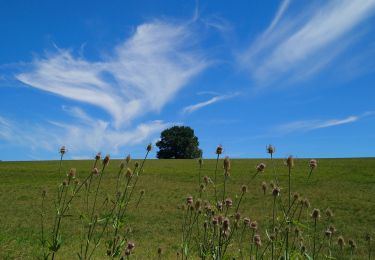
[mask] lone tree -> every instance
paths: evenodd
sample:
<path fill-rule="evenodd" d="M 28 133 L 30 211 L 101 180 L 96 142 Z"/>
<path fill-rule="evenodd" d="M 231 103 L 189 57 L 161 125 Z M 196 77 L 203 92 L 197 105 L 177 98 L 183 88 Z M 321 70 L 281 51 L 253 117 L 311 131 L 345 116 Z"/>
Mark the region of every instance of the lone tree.
<path fill-rule="evenodd" d="M 161 140 L 156 143 L 156 146 L 160 149 L 157 153 L 157 158 L 162 159 L 168 159 L 172 158 L 177 159 L 189 159 L 198 158 L 202 155 L 202 150 L 198 148 L 199 144 L 198 138 L 195 135 L 193 129 L 187 126 L 174 126 L 165 130 L 161 134 Z"/>

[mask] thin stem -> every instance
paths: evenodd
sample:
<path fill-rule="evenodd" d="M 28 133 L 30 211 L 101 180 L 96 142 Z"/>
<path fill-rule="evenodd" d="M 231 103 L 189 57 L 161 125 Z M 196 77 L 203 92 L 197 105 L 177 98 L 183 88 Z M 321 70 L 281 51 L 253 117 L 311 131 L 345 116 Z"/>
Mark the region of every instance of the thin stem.
<path fill-rule="evenodd" d="M 220 155 L 218 154 L 216 159 L 216 163 L 214 175 L 214 179 L 215 181 L 214 186 L 214 190 L 216 203 L 218 202 L 217 197 L 217 190 L 216 186 L 217 182 L 217 173 L 218 165 L 219 157 Z"/>

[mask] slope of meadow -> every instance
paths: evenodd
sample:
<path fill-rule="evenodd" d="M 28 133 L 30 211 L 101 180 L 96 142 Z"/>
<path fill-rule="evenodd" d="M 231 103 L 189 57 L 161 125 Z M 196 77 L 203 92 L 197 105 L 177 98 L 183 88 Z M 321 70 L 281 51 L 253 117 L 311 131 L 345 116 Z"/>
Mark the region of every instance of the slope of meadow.
<path fill-rule="evenodd" d="M 375 232 L 375 159 L 320 159 L 318 167 L 307 184 L 307 177 L 309 170 L 307 159 L 297 159 L 292 174 L 292 189 L 310 200 L 311 208 L 319 208 L 322 212 L 329 207 L 334 213 L 333 222 L 338 232 L 347 239 L 352 238 L 357 242 L 357 258 L 366 259 L 367 251 L 364 239 L 365 232 Z M 196 196 L 198 183 L 198 165 L 196 160 L 147 160 L 144 173 L 139 180 L 139 189 L 145 189 L 146 193 L 138 208 L 130 213 L 128 220 L 132 228 L 131 238 L 136 244 L 134 258 L 139 259 L 155 258 L 158 247 L 163 248 L 163 256 L 168 259 L 175 258 L 181 239 L 182 210 L 179 209 L 188 194 Z M 40 205 L 42 188 L 46 189 L 48 210 L 50 216 L 53 209 L 53 199 L 56 193 L 57 185 L 64 179 L 65 173 L 58 175 L 59 161 L 45 161 L 41 162 L 0 162 L 0 258 L 5 259 L 21 258 L 26 259 L 35 259 L 40 253 L 40 246 L 38 240 L 40 232 Z M 249 183 L 249 191 L 245 196 L 242 207 L 241 214 L 257 221 L 261 229 L 264 222 L 272 217 L 272 199 L 270 186 L 264 196 L 261 185 L 264 180 L 268 185 L 273 177 L 268 159 L 239 159 L 232 161 L 231 175 L 228 184 L 228 195 L 234 199 L 240 194 L 241 185 L 249 182 L 257 164 L 264 161 L 267 165 L 266 170 Z M 65 218 L 63 224 L 63 245 L 57 259 L 75 259 L 79 246 L 80 223 L 77 212 L 73 205 L 72 216 Z M 103 200 L 107 193 L 112 193 L 120 161 L 112 160 L 103 178 L 103 194 L 99 199 Z M 71 167 L 76 167 L 78 177 L 83 179 L 88 173 L 93 161 L 63 161 L 62 168 L 66 173 Z M 275 163 L 282 189 L 280 193 L 287 192 L 287 169 L 282 160 L 276 160 Z M 213 177 L 216 160 L 205 160 L 202 175 Z M 96 259 L 103 258 L 104 247 L 96 252 Z M 217 175 L 222 179 L 222 174 Z"/>

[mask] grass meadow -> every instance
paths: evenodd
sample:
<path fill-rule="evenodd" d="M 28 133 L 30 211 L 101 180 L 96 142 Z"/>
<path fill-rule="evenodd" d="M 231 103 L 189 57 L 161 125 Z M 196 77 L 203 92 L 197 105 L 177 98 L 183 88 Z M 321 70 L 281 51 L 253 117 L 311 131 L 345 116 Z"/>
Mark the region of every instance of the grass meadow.
<path fill-rule="evenodd" d="M 318 208 L 323 212 L 328 207 L 334 212 L 333 223 L 338 231 L 334 238 L 336 244 L 337 235 L 343 235 L 346 239 L 353 239 L 357 245 L 355 259 L 367 259 L 367 249 L 364 237 L 367 231 L 374 234 L 375 228 L 375 159 L 369 158 L 357 159 L 318 159 L 318 165 L 307 184 L 307 177 L 309 173 L 309 159 L 296 159 L 292 175 L 292 190 L 309 199 L 311 206 L 303 217 L 307 219 L 313 208 Z M 47 191 L 46 204 L 47 228 L 52 224 L 53 204 L 57 188 L 71 167 L 76 167 L 78 178 L 83 179 L 90 171 L 93 161 L 62 161 L 62 173 L 58 173 L 59 161 L 7 162 L 0 162 L 0 259 L 34 259 L 41 255 L 41 248 L 38 240 L 40 236 L 40 209 L 42 188 Z M 136 245 L 132 259 L 157 259 L 158 247 L 162 248 L 162 259 L 175 259 L 181 243 L 181 228 L 184 212 L 180 209 L 188 194 L 195 197 L 198 192 L 198 160 L 147 160 L 137 190 L 145 189 L 145 194 L 137 209 L 130 210 L 127 220 L 133 231 L 129 236 Z M 269 164 L 269 159 L 233 159 L 231 174 L 227 184 L 228 195 L 235 201 L 240 194 L 242 184 L 248 184 L 248 191 L 245 195 L 241 209 L 241 215 L 257 221 L 260 228 L 272 217 L 272 189 L 268 186 L 265 196 L 262 189 L 262 182 L 269 184 L 273 177 Z M 71 216 L 64 218 L 62 225 L 62 246 L 56 259 L 75 259 L 79 247 L 80 225 L 77 207 L 73 206 L 70 212 Z M 98 204 L 102 203 L 105 197 L 113 191 L 120 160 L 111 160 L 102 181 L 103 188 Z M 282 159 L 275 159 L 275 165 L 281 188 L 281 194 L 285 193 L 288 180 L 288 170 Z M 216 160 L 205 160 L 201 175 L 213 178 Z M 257 164 L 263 162 L 267 165 L 266 170 L 250 181 Z M 105 250 L 103 243 L 95 253 L 93 259 L 103 259 Z"/>

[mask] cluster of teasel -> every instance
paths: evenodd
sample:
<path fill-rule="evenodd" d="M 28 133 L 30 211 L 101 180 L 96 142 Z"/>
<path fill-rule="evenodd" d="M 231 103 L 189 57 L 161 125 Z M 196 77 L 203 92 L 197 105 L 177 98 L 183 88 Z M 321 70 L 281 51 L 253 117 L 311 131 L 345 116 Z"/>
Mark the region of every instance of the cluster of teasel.
<path fill-rule="evenodd" d="M 144 164 L 152 148 L 150 143 L 146 148 L 146 154 L 141 163 L 137 162 L 132 164 L 130 154 L 120 163 L 117 175 L 114 193 L 112 197 L 108 197 L 103 200 L 100 195 L 103 184 L 102 180 L 106 178 L 105 173 L 111 157 L 107 155 L 102 159 L 100 152 L 95 157 L 94 163 L 89 173 L 83 181 L 79 180 L 76 175 L 76 169 L 72 168 L 67 172 L 66 177 L 58 187 L 57 195 L 54 201 L 55 208 L 54 212 L 52 229 L 46 229 L 46 217 L 45 205 L 46 191 L 42 190 L 41 217 L 41 240 L 43 259 L 55 259 L 62 245 L 62 230 L 64 227 L 64 219 L 69 216 L 73 204 L 81 212 L 79 217 L 82 223 L 81 232 L 81 241 L 79 249 L 77 249 L 77 255 L 79 259 L 91 259 L 99 245 L 104 241 L 107 249 L 105 254 L 112 259 L 117 258 L 124 259 L 128 259 L 134 251 L 135 247 L 135 243 L 129 240 L 131 229 L 125 219 L 130 207 L 137 208 L 144 194 L 144 190 L 140 190 L 138 196 L 135 195 L 138 180 L 140 175 L 143 171 Z M 63 157 L 67 151 L 63 145 L 60 149 L 59 175 L 61 174 Z"/>
<path fill-rule="evenodd" d="M 270 156 L 273 172 L 274 181 L 270 183 L 271 188 L 270 197 L 272 201 L 272 218 L 263 222 L 263 232 L 259 229 L 257 221 L 241 215 L 241 204 L 251 182 L 261 173 L 265 171 L 266 166 L 263 162 L 256 166 L 254 175 L 250 177 L 247 185 L 242 185 L 240 193 L 234 202 L 227 194 L 228 177 L 230 176 L 231 164 L 229 157 L 225 157 L 223 161 L 222 174 L 219 175 L 219 160 L 223 150 L 223 146 L 218 146 L 216 150 L 216 163 L 213 179 L 205 175 L 201 184 L 201 173 L 203 166 L 202 158 L 198 159 L 199 167 L 199 190 L 196 200 L 189 194 L 183 207 L 182 240 L 181 248 L 177 253 L 177 259 L 185 259 L 194 258 L 219 260 L 228 258 L 239 259 L 326 259 L 343 259 L 347 256 L 354 260 L 356 245 L 353 240 L 348 240 L 348 248 L 344 239 L 332 224 L 333 212 L 328 208 L 325 212 L 325 218 L 321 220 L 320 210 L 316 208 L 309 212 L 310 202 L 296 193 L 292 194 L 292 170 L 294 166 L 294 159 L 291 155 L 286 159 L 285 164 L 288 171 L 287 198 L 282 200 L 281 191 L 281 184 L 276 173 L 273 157 L 275 146 L 269 145 L 266 149 Z M 308 165 L 310 169 L 307 176 L 307 182 L 311 177 L 312 173 L 319 163 L 313 158 Z M 368 259 L 371 259 L 371 237 L 367 233 L 366 237 L 368 252 Z M 264 195 L 267 195 L 267 182 L 262 182 L 261 186 Z M 210 188 L 214 192 L 211 198 L 207 192 Z"/>

